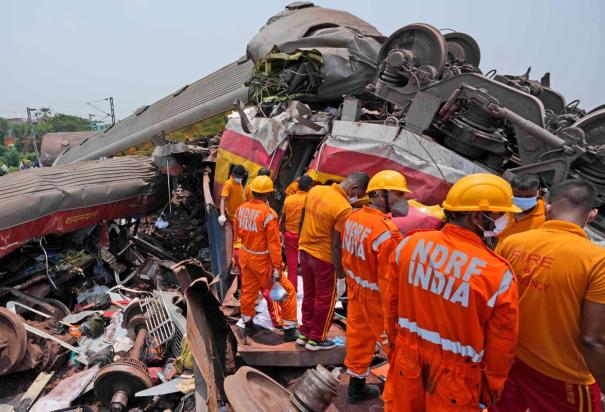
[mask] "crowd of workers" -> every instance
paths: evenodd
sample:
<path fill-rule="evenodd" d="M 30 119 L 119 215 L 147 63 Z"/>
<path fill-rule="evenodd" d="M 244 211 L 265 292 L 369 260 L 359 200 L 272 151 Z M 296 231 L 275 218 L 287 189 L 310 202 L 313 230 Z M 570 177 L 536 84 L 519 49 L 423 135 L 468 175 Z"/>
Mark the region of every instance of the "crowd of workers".
<path fill-rule="evenodd" d="M 267 202 L 274 189 L 270 171 L 262 168 L 244 189 L 245 168 L 235 164 L 221 194 L 220 223 L 234 230 L 234 254 L 241 278 L 241 312 L 247 336 L 253 336 L 259 328 L 253 321 L 259 290 L 266 299 L 274 326 L 283 330 L 285 341 L 293 341 L 311 351 L 334 348 L 335 344 L 328 336 L 337 299 L 347 296 L 346 367 L 350 377 L 348 402 L 358 403 L 381 396 L 378 387 L 365 382 L 378 344 L 389 357 L 389 371 L 382 396 L 386 411 L 476 411 L 486 407 L 490 411 L 601 411 L 601 392 L 605 392 L 605 249 L 589 241 L 583 229 L 596 215 L 596 189 L 589 183 L 571 179 L 552 187 L 546 198 L 542 196 L 540 179 L 534 175 L 517 175 L 510 182 L 491 174 L 470 174 L 452 185 L 442 205 L 443 221 L 413 219 L 417 204 L 403 174 L 389 169 L 371 176 L 355 172 L 339 183 L 320 185 L 305 174 L 288 186 L 280 218 Z M 296 297 L 299 269 L 303 287 L 302 319 L 297 319 Z M 269 291 L 277 282 L 285 292 L 279 303 L 271 300 Z M 285 246 L 286 267 L 282 257 L 282 242 Z"/>

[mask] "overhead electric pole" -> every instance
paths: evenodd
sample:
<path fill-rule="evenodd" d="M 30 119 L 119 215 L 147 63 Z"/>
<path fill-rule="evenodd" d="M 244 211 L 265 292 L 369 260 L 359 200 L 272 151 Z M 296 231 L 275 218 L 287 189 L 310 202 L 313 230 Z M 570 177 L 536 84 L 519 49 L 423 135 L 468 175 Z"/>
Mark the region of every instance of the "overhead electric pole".
<path fill-rule="evenodd" d="M 37 144 L 36 135 L 32 118 L 31 113 L 32 111 L 36 110 L 35 108 L 31 108 L 27 108 L 28 122 L 30 129 L 30 137 L 32 140 L 33 145 L 39 167 L 42 167 L 42 165 L 40 157 L 40 153 L 39 153 Z"/>
<path fill-rule="evenodd" d="M 115 117 L 114 106 L 113 97 L 109 97 L 110 107 L 111 118 L 112 120 L 112 125 L 116 124 L 115 123 Z"/>
<path fill-rule="evenodd" d="M 106 115 L 106 117 L 111 117 L 111 121 L 113 126 L 115 123 L 115 119 L 114 102 L 113 97 L 110 97 L 106 98 L 89 102 L 86 102 L 86 104 L 94 108 L 100 112 Z M 110 113 L 105 112 L 104 110 L 94 104 L 95 103 L 101 102 L 102 101 L 109 101 L 110 109 Z"/>

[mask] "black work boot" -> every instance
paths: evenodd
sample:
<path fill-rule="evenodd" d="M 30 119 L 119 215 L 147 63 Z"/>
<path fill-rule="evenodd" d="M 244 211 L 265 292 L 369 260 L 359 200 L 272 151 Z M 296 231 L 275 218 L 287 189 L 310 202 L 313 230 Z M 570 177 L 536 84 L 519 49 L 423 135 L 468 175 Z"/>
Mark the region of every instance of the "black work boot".
<path fill-rule="evenodd" d="M 351 376 L 348 389 L 348 404 L 357 404 L 369 400 L 378 398 L 380 396 L 380 392 L 379 388 L 375 385 L 367 385 L 365 382 L 365 378 L 360 378 Z"/>
<path fill-rule="evenodd" d="M 283 331 L 284 338 L 284 342 L 293 342 L 297 340 L 298 338 L 298 329 L 295 327 L 287 329 L 285 329 Z"/>
<path fill-rule="evenodd" d="M 249 321 L 244 323 L 245 327 L 245 336 L 251 337 L 260 331 L 261 327 L 257 325 L 251 320 Z"/>

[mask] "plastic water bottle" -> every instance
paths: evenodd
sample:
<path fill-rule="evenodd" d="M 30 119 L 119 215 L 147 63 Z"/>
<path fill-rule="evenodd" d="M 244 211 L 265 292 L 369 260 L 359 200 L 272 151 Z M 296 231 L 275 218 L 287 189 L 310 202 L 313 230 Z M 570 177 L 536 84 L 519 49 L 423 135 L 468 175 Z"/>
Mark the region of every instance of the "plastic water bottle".
<path fill-rule="evenodd" d="M 269 294 L 270 298 L 274 301 L 277 302 L 281 302 L 285 300 L 287 296 L 287 292 L 286 291 L 281 285 L 279 282 L 274 282 Z"/>

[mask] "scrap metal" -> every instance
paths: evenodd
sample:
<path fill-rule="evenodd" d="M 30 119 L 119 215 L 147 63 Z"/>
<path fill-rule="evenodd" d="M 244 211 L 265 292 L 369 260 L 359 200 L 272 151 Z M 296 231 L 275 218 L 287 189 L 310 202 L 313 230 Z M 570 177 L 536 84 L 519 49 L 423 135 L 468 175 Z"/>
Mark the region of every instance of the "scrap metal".
<path fill-rule="evenodd" d="M 135 398 L 134 394 L 142 390 L 152 387 L 153 383 L 149 375 L 145 363 L 141 361 L 142 354 L 148 334 L 147 326 L 145 317 L 141 315 L 136 315 L 131 317 L 128 324 L 129 330 L 136 336 L 134 345 L 129 353 L 129 357 L 120 360 L 104 367 L 100 370 L 95 379 L 94 388 L 97 398 L 104 404 L 110 406 L 111 412 L 121 412 L 125 410 L 127 405 L 134 406 L 145 402 L 148 398 Z"/>

